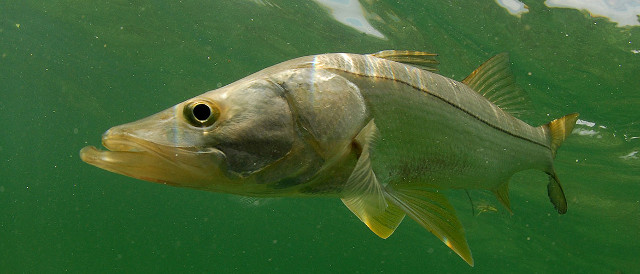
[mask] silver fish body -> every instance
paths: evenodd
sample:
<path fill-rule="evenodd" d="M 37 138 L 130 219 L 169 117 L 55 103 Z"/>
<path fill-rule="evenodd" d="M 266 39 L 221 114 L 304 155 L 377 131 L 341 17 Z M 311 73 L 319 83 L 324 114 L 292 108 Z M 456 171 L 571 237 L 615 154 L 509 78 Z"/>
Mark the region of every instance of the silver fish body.
<path fill-rule="evenodd" d="M 566 212 L 566 200 L 553 167 L 556 149 L 570 133 L 578 114 L 572 114 L 535 128 L 514 117 L 503 109 L 516 109 L 523 102 L 508 68 L 508 58 L 504 54 L 493 57 L 460 83 L 406 61 L 419 61 L 433 55 L 408 51 L 385 51 L 370 55 L 338 53 L 301 57 L 265 69 L 222 88 L 205 93 L 145 119 L 112 128 L 103 135 L 103 144 L 110 152 L 88 147 L 81 150 L 81 157 L 86 162 L 110 171 L 149 181 L 210 191 L 250 196 L 336 196 L 376 234 L 383 238 L 387 238 L 407 215 L 432 232 L 472 266 L 473 260 L 454 210 L 439 189 L 483 189 L 493 191 L 504 205 L 509 209 L 508 180 L 515 172 L 536 168 L 549 174 L 548 195 L 560 214 Z"/>
<path fill-rule="evenodd" d="M 327 54 L 314 57 L 312 61 L 302 60 L 309 68 L 299 68 L 274 75 L 272 79 L 292 91 L 290 86 L 305 83 L 304 91 L 310 90 L 301 101 L 309 102 L 319 97 L 318 93 L 326 92 L 321 87 L 331 87 L 331 89 L 357 91 L 360 96 L 345 98 L 332 95 L 330 101 L 319 111 L 309 114 L 307 119 L 316 119 L 313 124 L 304 126 L 345 132 L 345 127 L 335 122 L 357 120 L 356 128 L 361 128 L 373 118 L 381 134 L 376 138 L 374 169 L 382 181 L 408 185 L 414 184 L 421 185 L 431 182 L 433 187 L 448 188 L 485 189 L 493 190 L 508 180 L 511 175 L 521 170 L 536 169 L 552 172 L 552 155 L 547 127 L 533 127 L 507 113 L 462 83 L 422 69 L 368 55 L 340 54 Z M 364 105 L 355 112 L 353 108 L 339 117 L 317 117 L 323 114 L 336 116 L 345 105 L 345 101 L 355 105 Z"/>

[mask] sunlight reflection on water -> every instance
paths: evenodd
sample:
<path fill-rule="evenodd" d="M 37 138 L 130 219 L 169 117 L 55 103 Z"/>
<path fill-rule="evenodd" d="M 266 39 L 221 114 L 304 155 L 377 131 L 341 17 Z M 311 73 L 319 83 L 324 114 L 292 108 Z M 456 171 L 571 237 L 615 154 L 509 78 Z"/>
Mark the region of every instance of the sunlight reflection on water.
<path fill-rule="evenodd" d="M 640 14 L 640 0 L 622 0 L 600 1 L 566 0 L 545 0 L 545 6 L 552 8 L 570 8 L 587 11 L 594 17 L 604 17 L 609 19 L 610 21 L 618 23 L 618 27 L 640 25 L 638 18 Z M 516 16 L 520 16 L 523 13 L 529 12 L 527 6 L 520 1 L 514 0 L 496 0 L 496 3 L 506 9 L 512 14 Z"/>

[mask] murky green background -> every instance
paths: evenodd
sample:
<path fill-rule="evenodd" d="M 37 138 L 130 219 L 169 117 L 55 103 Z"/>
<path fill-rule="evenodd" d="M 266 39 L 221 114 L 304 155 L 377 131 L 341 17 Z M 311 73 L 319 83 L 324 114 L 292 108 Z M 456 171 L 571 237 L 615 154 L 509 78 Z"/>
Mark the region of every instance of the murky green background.
<path fill-rule="evenodd" d="M 362 1 L 370 23 L 387 38 L 382 39 L 360 32 L 337 21 L 315 1 L 163 1 L 17 1 L 0 1 L 0 272 L 50 273 L 55 272 L 316 272 L 320 273 L 479 272 L 632 273 L 640 270 L 640 62 L 640 27 L 619 27 L 605 19 L 572 9 L 549 9 L 539 1 L 524 1 L 531 10 L 518 19 L 492 1 Z M 201 93 L 232 82 L 255 71 L 298 56 L 330 52 L 370 53 L 385 49 L 415 49 L 439 53 L 441 74 L 460 80 L 490 56 L 505 51 L 510 53 L 517 80 L 533 100 L 537 111 L 524 119 L 531 124 L 540 124 L 570 112 L 580 112 L 582 120 L 596 124 L 580 125 L 560 150 L 555 163 L 570 205 L 567 215 L 557 216 L 546 195 L 546 175 L 535 171 L 515 175 L 510 186 L 514 216 L 505 211 L 489 192 L 471 191 L 476 217 L 464 191 L 451 191 L 449 195 L 463 224 L 477 266 L 470 268 L 435 237 L 407 218 L 391 238 L 383 240 L 374 235 L 336 199 L 280 199 L 252 207 L 230 196 L 151 184 L 104 171 L 79 161 L 78 152 L 85 145 L 99 145 L 101 134 L 109 127 L 145 117 Z"/>

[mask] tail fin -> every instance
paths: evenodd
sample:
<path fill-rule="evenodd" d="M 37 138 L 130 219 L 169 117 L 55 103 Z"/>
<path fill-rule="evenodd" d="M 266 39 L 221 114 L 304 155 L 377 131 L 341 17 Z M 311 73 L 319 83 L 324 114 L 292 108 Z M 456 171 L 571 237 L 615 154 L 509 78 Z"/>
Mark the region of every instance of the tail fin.
<path fill-rule="evenodd" d="M 567 203 L 565 195 L 561 185 L 560 184 L 556 175 L 553 171 L 552 173 L 548 173 L 549 177 L 549 182 L 547 186 L 548 196 L 551 202 L 559 214 L 565 214 L 567 211 Z"/>
<path fill-rule="evenodd" d="M 559 147 L 572 131 L 578 117 L 579 113 L 573 113 L 552 121 L 545 126 L 549 129 L 550 141 L 550 148 L 554 158 Z M 547 172 L 549 176 L 549 182 L 547 186 L 548 194 L 551 202 L 557 210 L 559 214 L 564 214 L 567 210 L 567 204 L 564 192 L 552 167 L 551 170 Z"/>
<path fill-rule="evenodd" d="M 572 131 L 575 124 L 579 115 L 578 113 L 573 113 L 565 116 L 552 121 L 546 125 L 549 128 L 551 140 L 551 151 L 554 159 L 558 148 Z"/>

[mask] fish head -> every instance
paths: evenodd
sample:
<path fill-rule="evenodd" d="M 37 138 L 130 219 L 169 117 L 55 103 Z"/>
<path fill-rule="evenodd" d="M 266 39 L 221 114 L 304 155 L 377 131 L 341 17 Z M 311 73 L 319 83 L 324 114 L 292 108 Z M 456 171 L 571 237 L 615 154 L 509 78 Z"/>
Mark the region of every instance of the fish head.
<path fill-rule="evenodd" d="M 223 87 L 185 101 L 159 113 L 137 121 L 111 128 L 101 138 L 106 151 L 90 146 L 81 149 L 80 156 L 83 161 L 109 171 L 148 181 L 182 187 L 252 196 L 284 196 L 302 192 L 327 193 L 339 191 L 340 183 L 346 180 L 352 170 L 359 151 L 352 144 L 353 139 L 367 122 L 368 113 L 358 87 L 345 78 L 329 71 L 310 68 L 297 68 L 268 73 L 274 71 L 268 69 Z M 321 185 L 327 181 L 333 182 L 331 186 Z"/>
<path fill-rule="evenodd" d="M 290 108 L 280 86 L 265 78 L 251 81 L 240 81 L 222 88 L 208 92 L 141 120 L 114 127 L 105 132 L 102 137 L 102 144 L 108 150 L 102 150 L 89 146 L 82 149 L 80 155 L 83 161 L 103 169 L 128 176 L 148 181 L 182 187 L 186 187 L 221 192 L 239 193 L 249 191 L 247 185 L 259 185 L 265 183 L 257 181 L 255 174 L 284 158 L 290 154 L 298 137 L 295 130 Z M 269 176 L 272 181 L 275 175 Z"/>

